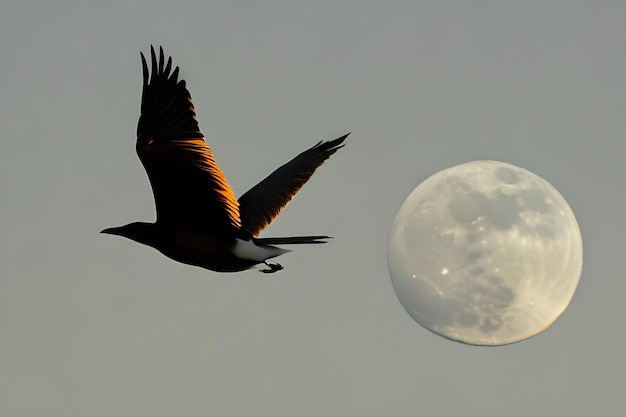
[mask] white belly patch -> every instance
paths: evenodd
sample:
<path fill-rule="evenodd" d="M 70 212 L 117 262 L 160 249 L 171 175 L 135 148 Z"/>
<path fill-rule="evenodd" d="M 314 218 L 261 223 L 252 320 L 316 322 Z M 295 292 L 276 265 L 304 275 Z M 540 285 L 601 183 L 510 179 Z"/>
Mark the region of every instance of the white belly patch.
<path fill-rule="evenodd" d="M 246 241 L 244 240 L 236 239 L 236 243 L 231 252 L 237 257 L 241 259 L 252 260 L 258 262 L 263 262 L 268 259 L 290 252 L 290 250 L 280 248 L 272 246 L 258 246 L 251 240 Z"/>

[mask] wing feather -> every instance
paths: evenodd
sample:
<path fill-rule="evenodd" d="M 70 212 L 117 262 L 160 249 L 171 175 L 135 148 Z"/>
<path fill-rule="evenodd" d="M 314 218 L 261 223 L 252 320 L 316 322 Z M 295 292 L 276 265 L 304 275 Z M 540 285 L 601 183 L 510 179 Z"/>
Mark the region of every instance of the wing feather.
<path fill-rule="evenodd" d="M 339 149 L 344 146 L 343 142 L 349 133 L 332 141 L 320 142 L 297 156 L 287 163 L 277 169 L 267 177 L 239 198 L 239 206 L 242 228 L 254 236 L 258 234 L 274 220 L 293 197 L 309 179 L 320 165 Z"/>
<path fill-rule="evenodd" d="M 155 50 L 151 46 L 151 72 L 142 53 L 143 87 L 140 118 L 138 124 L 136 150 L 150 180 L 154 196 L 157 213 L 157 222 L 178 225 L 188 224 L 198 228 L 205 228 L 213 233 L 230 233 L 241 226 L 238 203 L 232 190 L 199 129 L 191 96 L 183 80 L 178 81 L 179 68 L 175 67 L 171 75 L 172 61 L 170 56 L 166 63 L 162 47 L 157 61 Z"/>

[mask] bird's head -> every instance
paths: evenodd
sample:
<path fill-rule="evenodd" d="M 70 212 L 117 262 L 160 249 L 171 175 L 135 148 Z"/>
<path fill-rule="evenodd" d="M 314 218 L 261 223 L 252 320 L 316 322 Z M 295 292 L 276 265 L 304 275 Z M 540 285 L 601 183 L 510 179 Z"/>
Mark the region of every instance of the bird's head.
<path fill-rule="evenodd" d="M 124 237 L 134 241 L 154 247 L 158 243 L 156 242 L 157 236 L 156 225 L 152 223 L 134 222 L 123 226 L 108 228 L 101 231 L 100 233 L 115 235 Z"/>

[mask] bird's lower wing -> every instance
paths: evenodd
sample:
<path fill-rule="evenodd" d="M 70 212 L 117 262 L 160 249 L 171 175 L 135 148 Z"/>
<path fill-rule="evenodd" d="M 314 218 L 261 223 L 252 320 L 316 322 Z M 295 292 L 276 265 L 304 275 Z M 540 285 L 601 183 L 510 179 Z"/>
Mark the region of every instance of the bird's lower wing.
<path fill-rule="evenodd" d="M 297 156 L 279 168 L 239 198 L 239 211 L 243 229 L 256 236 L 276 218 L 285 206 L 309 179 L 318 167 L 341 147 L 348 134 L 331 141 L 320 142 Z"/>

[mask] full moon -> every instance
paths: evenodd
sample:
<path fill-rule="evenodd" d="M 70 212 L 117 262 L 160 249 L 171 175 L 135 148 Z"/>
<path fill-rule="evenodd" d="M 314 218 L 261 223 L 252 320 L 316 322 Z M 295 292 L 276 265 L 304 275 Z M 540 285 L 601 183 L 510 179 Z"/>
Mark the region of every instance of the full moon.
<path fill-rule="evenodd" d="M 425 180 L 412 191 L 399 210 L 392 225 L 388 247 L 388 261 L 392 284 L 401 303 L 410 316 L 423 327 L 446 338 L 472 345 L 501 345 L 517 342 L 542 332 L 558 318 L 571 301 L 581 275 L 583 254 L 581 233 L 572 210 L 558 191 L 544 179 L 520 167 L 497 161 L 473 161 L 444 170 Z"/>

